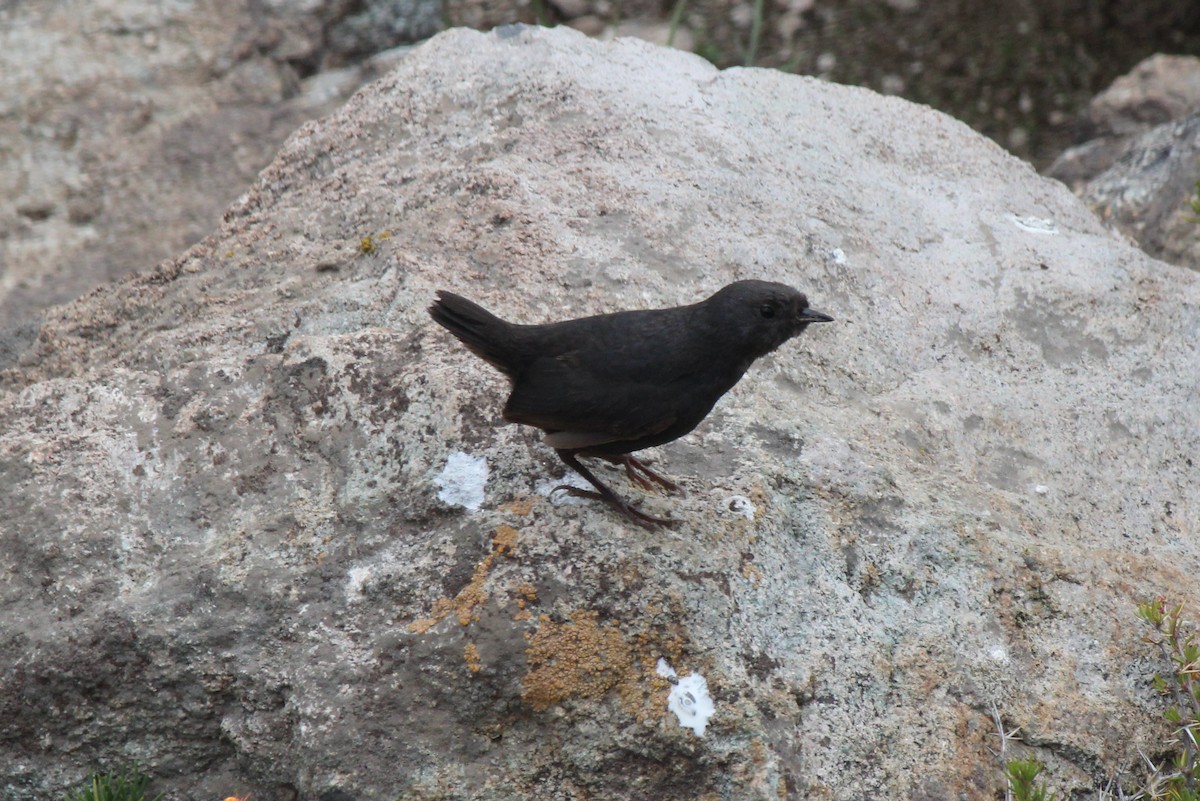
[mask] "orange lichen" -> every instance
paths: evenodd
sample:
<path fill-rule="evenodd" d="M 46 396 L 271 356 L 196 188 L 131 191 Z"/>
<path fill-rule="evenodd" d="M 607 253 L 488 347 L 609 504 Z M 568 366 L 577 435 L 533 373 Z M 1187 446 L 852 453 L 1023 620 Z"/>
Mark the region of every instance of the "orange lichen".
<path fill-rule="evenodd" d="M 597 699 L 611 692 L 615 694 L 623 712 L 640 721 L 654 720 L 661 716 L 668 683 L 655 672 L 659 657 L 678 662 L 683 652 L 683 638 L 680 631 L 647 631 L 627 638 L 614 623 L 601 624 L 597 612 L 582 610 L 574 612 L 568 622 L 555 622 L 545 615 L 539 616 L 537 629 L 525 635 L 529 641 L 526 655 L 529 671 L 524 678 L 522 698 L 538 712 L 571 698 Z"/>
<path fill-rule="evenodd" d="M 602 696 L 619 683 L 631 681 L 634 662 L 633 651 L 618 628 L 611 624 L 600 625 L 597 612 L 580 611 L 573 614 L 570 622 L 556 624 L 546 615 L 540 616 L 538 629 L 528 635 L 529 643 L 526 654 L 530 670 L 524 678 L 522 698 L 537 711 L 542 711 L 571 697 L 594 698 Z"/>
<path fill-rule="evenodd" d="M 477 673 L 482 669 L 482 665 L 478 649 L 474 642 L 468 642 L 464 649 L 464 658 L 468 668 L 473 673 Z"/>
<path fill-rule="evenodd" d="M 500 524 L 496 529 L 493 538 L 493 545 L 494 553 L 510 552 L 515 546 L 518 535 L 518 530 L 506 524 Z"/>
<path fill-rule="evenodd" d="M 513 527 L 502 524 L 496 528 L 492 541 L 493 551 L 475 566 L 471 579 L 453 599 L 441 598 L 434 602 L 430 617 L 418 619 L 409 624 L 408 630 L 415 634 L 423 634 L 446 617 L 452 612 L 456 613 L 459 624 L 465 627 L 478 618 L 478 609 L 489 597 L 485 589 L 486 580 L 497 555 L 502 554 L 510 554 L 515 547 L 519 532 Z"/>
<path fill-rule="evenodd" d="M 519 610 L 514 616 L 514 621 L 523 621 L 531 619 L 532 614 L 527 607 L 529 603 L 537 600 L 537 591 L 535 587 L 528 583 L 521 583 L 515 590 L 519 597 L 516 598 L 516 604 Z"/>
<path fill-rule="evenodd" d="M 519 516 L 526 516 L 530 514 L 534 505 L 534 500 L 527 498 L 522 498 L 505 503 L 500 506 L 500 510 L 512 513 Z"/>
<path fill-rule="evenodd" d="M 447 616 L 450 612 L 454 610 L 458 599 L 440 598 L 434 602 L 430 617 L 416 620 L 409 624 L 408 630 L 415 634 L 423 634 Z"/>

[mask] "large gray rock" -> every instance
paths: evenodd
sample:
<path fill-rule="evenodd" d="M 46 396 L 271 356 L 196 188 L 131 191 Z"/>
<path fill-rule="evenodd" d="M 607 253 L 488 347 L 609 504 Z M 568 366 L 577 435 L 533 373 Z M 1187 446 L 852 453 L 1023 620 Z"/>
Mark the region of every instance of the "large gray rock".
<path fill-rule="evenodd" d="M 137 761 L 173 799 L 254 798 L 996 798 L 1001 786 L 991 708 L 1021 733 L 1060 791 L 1087 791 L 1159 750 L 1167 731 L 1148 680 L 1162 666 L 1140 637 L 1133 604 L 1158 593 L 1197 602 L 1200 421 L 1200 281 L 1113 238 L 1075 197 L 956 121 L 901 100 L 770 71 L 714 69 L 701 59 L 628 39 L 603 45 L 566 30 L 506 29 L 487 36 L 458 30 L 435 38 L 329 118 L 299 129 L 217 231 L 177 259 L 56 310 L 0 386 L 0 604 L 0 797 L 42 799 L 99 765 Z M 424 311 L 437 287 L 455 288 L 519 322 L 694 301 L 737 277 L 791 282 L 837 318 L 759 363 L 696 432 L 656 453 L 691 495 L 644 502 L 682 521 L 675 531 L 644 532 L 599 506 L 544 496 L 564 471 L 531 431 L 500 424 L 505 382 L 431 323 Z M 677 725 L 656 662 L 706 677 L 716 710 L 703 737 Z M 481 498 L 469 492 L 481 459 L 489 470 Z"/>

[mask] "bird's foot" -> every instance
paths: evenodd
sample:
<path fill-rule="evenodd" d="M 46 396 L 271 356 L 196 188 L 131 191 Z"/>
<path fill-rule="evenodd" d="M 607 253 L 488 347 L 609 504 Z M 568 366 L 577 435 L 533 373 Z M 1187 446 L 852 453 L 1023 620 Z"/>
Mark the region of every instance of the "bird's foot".
<path fill-rule="evenodd" d="M 679 485 L 651 469 L 643 462 L 630 455 L 626 455 L 622 457 L 618 457 L 617 462 L 625 465 L 626 473 L 630 480 L 647 490 L 655 489 L 655 485 L 667 491 L 668 493 L 686 497 L 686 491 Z"/>
<path fill-rule="evenodd" d="M 615 494 L 607 494 L 570 485 L 558 485 L 550 493 L 563 491 L 572 496 L 602 501 L 633 520 L 637 524 L 646 528 L 652 528 L 657 525 L 666 526 L 676 525 L 678 521 L 667 518 L 656 517 L 643 512 Z"/>

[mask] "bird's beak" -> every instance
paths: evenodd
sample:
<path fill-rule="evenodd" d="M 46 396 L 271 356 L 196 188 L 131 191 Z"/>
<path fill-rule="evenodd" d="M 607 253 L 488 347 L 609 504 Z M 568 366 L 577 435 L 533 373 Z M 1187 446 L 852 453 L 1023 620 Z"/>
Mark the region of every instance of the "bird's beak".
<path fill-rule="evenodd" d="M 835 318 L 806 306 L 799 314 L 797 318 L 797 322 L 805 323 L 820 322 L 832 322 Z"/>

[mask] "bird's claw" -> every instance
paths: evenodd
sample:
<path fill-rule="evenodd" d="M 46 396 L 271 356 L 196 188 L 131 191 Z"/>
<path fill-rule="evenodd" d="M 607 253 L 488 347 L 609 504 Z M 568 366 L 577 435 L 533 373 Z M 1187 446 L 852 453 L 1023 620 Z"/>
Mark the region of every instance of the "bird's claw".
<path fill-rule="evenodd" d="M 574 497 L 580 497 L 598 500 L 605 500 L 604 496 L 597 492 L 574 486 L 565 484 L 561 484 L 554 487 L 549 493 L 552 495 L 557 492 L 562 491 Z"/>
<path fill-rule="evenodd" d="M 627 474 L 630 479 L 647 490 L 662 490 L 669 494 L 686 498 L 687 494 L 683 487 L 653 471 L 637 460 L 630 460 L 626 465 Z"/>
<path fill-rule="evenodd" d="M 655 525 L 672 526 L 679 522 L 669 518 L 655 517 L 639 510 L 631 504 L 615 495 L 610 497 L 602 493 L 570 485 L 563 484 L 555 487 L 551 490 L 551 494 L 562 491 L 572 496 L 605 502 L 632 519 L 637 524 L 650 529 Z"/>
<path fill-rule="evenodd" d="M 669 494 L 686 497 L 687 493 L 681 486 L 651 469 L 642 461 L 630 455 L 626 455 L 622 457 L 613 457 L 611 461 L 624 466 L 629 480 L 646 491 L 655 491 L 664 490 Z"/>

